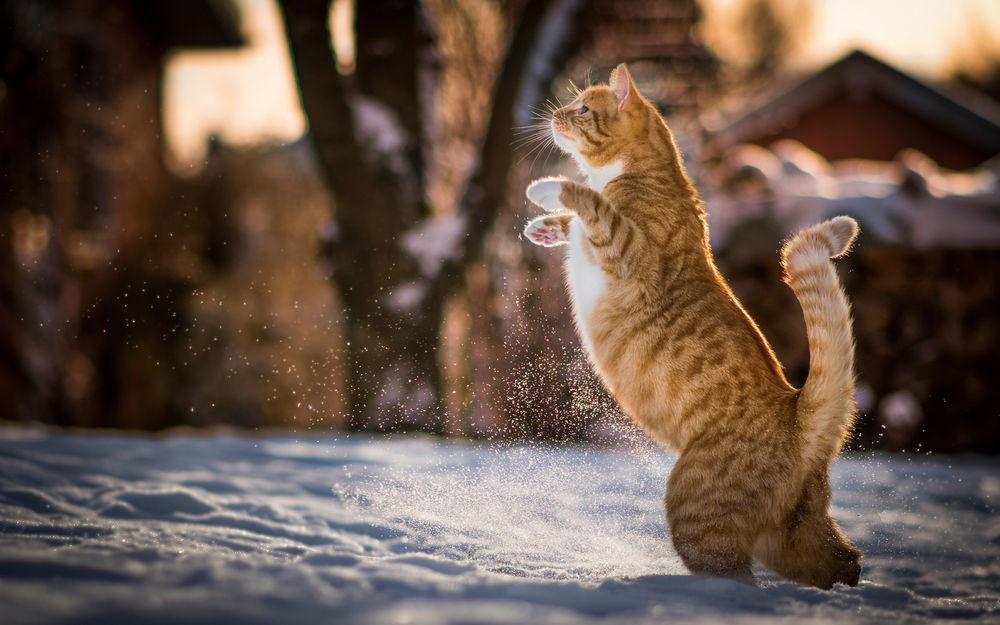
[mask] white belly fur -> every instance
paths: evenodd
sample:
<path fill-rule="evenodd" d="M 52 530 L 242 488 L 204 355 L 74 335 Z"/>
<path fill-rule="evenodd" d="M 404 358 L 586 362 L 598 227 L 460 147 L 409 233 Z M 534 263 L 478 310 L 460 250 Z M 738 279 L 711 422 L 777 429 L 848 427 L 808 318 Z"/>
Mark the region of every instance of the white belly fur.
<path fill-rule="evenodd" d="M 576 323 L 584 346 L 591 359 L 595 358 L 590 330 L 590 320 L 596 306 L 606 290 L 606 277 L 601 267 L 592 260 L 585 249 L 588 245 L 582 221 L 578 216 L 570 223 L 569 241 L 566 265 L 568 282 Z M 623 162 L 616 161 L 602 167 L 591 168 L 586 162 L 574 149 L 569 149 L 588 178 L 589 186 L 600 194 L 609 182 L 623 172 Z M 558 143 L 559 133 L 554 133 Z"/>
<path fill-rule="evenodd" d="M 606 290 L 606 280 L 603 270 L 589 258 L 584 246 L 588 245 L 581 220 L 577 217 L 570 223 L 569 241 L 566 265 L 567 281 L 572 301 L 575 318 L 583 344 L 592 359 L 594 356 L 589 323 L 595 307 Z"/>

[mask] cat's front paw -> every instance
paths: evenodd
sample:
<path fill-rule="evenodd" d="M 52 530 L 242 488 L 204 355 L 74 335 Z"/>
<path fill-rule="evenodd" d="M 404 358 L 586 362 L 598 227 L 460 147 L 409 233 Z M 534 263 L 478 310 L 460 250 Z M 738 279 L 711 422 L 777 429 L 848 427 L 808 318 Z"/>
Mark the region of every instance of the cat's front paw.
<path fill-rule="evenodd" d="M 560 198 L 565 180 L 554 178 L 546 178 L 535 181 L 529 185 L 526 191 L 526 195 L 530 201 L 548 211 L 552 211 L 563 210 L 567 208 L 563 203 Z"/>
<path fill-rule="evenodd" d="M 552 247 L 568 243 L 569 224 L 573 216 L 568 214 L 548 217 L 539 217 L 528 224 L 524 230 L 524 234 L 536 245 L 547 247 Z"/>

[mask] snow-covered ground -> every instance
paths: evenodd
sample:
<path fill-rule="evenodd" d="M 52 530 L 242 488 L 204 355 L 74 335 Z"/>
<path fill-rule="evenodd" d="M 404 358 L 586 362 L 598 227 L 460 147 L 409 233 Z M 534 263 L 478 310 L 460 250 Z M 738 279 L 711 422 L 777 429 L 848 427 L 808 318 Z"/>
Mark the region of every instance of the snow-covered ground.
<path fill-rule="evenodd" d="M 929 456 L 849 455 L 834 465 L 834 514 L 866 554 L 862 585 L 826 592 L 785 583 L 763 573 L 764 589 L 687 575 L 669 544 L 660 501 L 672 457 L 649 448 L 611 449 L 576 446 L 497 447 L 416 437 L 173 435 L 157 438 L 0 427 L 0 622 L 6 623 L 486 623 L 537 624 L 720 622 L 774 623 L 835 622 L 861 623 L 1000 622 L 1000 464 L 996 460 Z"/>

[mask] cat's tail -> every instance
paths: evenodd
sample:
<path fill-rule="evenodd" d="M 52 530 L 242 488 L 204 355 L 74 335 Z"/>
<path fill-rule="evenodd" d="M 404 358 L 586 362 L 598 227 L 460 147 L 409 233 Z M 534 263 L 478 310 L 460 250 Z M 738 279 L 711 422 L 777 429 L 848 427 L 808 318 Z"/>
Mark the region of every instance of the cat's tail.
<path fill-rule="evenodd" d="M 802 307 L 806 323 L 810 360 L 808 376 L 798 398 L 797 413 L 804 445 L 804 458 L 810 467 L 824 464 L 838 452 L 852 425 L 855 411 L 854 388 L 854 346 L 849 305 L 831 260 L 846 254 L 859 229 L 855 220 L 845 216 L 840 216 L 804 230 L 787 242 L 782 250 L 782 263 L 785 273 L 785 282 L 792 288 Z"/>

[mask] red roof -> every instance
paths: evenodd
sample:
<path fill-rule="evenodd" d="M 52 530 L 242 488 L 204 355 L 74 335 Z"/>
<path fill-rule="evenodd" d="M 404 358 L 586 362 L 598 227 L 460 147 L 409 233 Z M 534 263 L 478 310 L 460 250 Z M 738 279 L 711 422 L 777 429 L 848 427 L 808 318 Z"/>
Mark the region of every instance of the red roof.
<path fill-rule="evenodd" d="M 765 146 L 781 139 L 795 139 L 832 161 L 847 158 L 890 160 L 903 149 L 912 148 L 925 153 L 942 166 L 951 169 L 969 169 L 1000 153 L 1000 106 L 984 96 L 978 100 L 969 94 L 945 93 L 861 51 L 854 52 L 739 117 L 713 134 L 713 145 L 723 150 L 740 143 L 752 143 Z"/>

